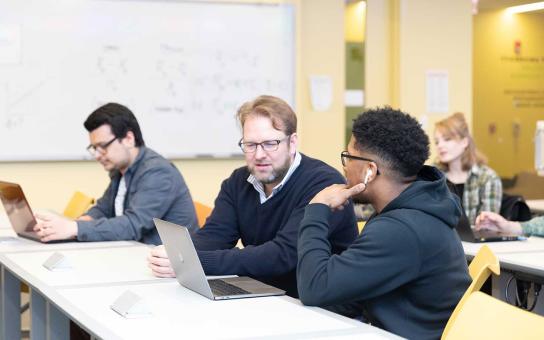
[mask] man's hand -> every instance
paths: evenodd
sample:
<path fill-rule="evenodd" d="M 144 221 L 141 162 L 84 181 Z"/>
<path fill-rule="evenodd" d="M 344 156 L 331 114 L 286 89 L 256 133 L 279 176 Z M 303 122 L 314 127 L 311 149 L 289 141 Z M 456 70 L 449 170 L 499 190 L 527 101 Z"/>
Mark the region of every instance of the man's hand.
<path fill-rule="evenodd" d="M 75 239 L 78 231 L 77 222 L 71 220 L 61 216 L 51 213 L 38 213 L 34 215 L 38 221 L 34 229 L 42 242 L 46 242 L 54 240 Z"/>
<path fill-rule="evenodd" d="M 523 234 L 521 226 L 519 222 L 509 221 L 500 215 L 492 212 L 482 212 L 477 218 L 475 224 L 475 230 L 479 230 L 483 229 L 495 231 L 508 234 L 512 234 L 519 235 Z"/>
<path fill-rule="evenodd" d="M 334 184 L 324 189 L 317 194 L 310 202 L 310 204 L 317 203 L 325 204 L 326 205 L 333 210 L 342 210 L 349 201 L 348 201 L 350 197 L 364 191 L 366 189 L 366 185 L 364 183 L 360 183 L 350 188 L 343 184 Z"/>
<path fill-rule="evenodd" d="M 175 277 L 175 273 L 171 265 L 166 252 L 163 244 L 152 249 L 149 254 L 147 258 L 148 262 L 148 267 L 152 270 L 152 274 L 158 277 L 168 278 Z"/>

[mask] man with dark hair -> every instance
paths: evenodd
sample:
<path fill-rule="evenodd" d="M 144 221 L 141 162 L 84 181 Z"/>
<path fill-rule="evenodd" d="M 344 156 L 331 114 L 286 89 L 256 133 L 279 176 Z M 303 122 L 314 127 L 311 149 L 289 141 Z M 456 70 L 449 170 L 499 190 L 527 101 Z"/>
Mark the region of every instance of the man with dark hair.
<path fill-rule="evenodd" d="M 198 229 L 196 215 L 191 196 L 182 176 L 175 166 L 145 145 L 139 125 L 133 113 L 125 106 L 113 102 L 96 109 L 83 124 L 89 133 L 90 143 L 87 149 L 91 154 L 110 174 L 111 182 L 103 195 L 91 209 L 76 221 L 72 221 L 54 214 L 37 214 L 39 221 L 35 228 L 43 242 L 65 239 L 76 239 L 80 241 L 98 241 L 133 240 L 156 245 L 162 243 L 152 220 L 154 217 L 163 219 L 186 226 L 192 230 Z"/>
<path fill-rule="evenodd" d="M 438 169 L 423 165 L 429 155 L 429 140 L 417 121 L 405 113 L 386 107 L 365 112 L 355 119 L 348 148 L 340 156 L 349 185 L 332 185 L 316 195 L 307 207 L 299 229 L 297 280 L 300 299 L 304 304 L 324 306 L 345 315 L 361 318 L 398 335 L 411 339 L 438 339 L 454 309 L 470 282 L 463 247 L 454 229 L 462 212 L 459 202 L 448 190 L 444 176 Z M 377 213 L 366 223 L 363 231 L 351 246 L 341 254 L 332 256 L 327 238 L 331 211 L 342 209 L 351 197 L 356 201 L 371 204 Z"/>
<path fill-rule="evenodd" d="M 320 161 L 297 152 L 298 136 L 296 130 L 296 115 L 287 103 L 277 97 L 261 96 L 239 108 L 238 117 L 244 134 L 238 145 L 244 153 L 247 165 L 236 170 L 222 184 L 221 189 L 215 201 L 215 207 L 204 226 L 193 235 L 193 240 L 206 275 L 226 275 L 230 274 L 249 276 L 285 290 L 290 296 L 297 296 L 295 271 L 297 259 L 296 250 L 298 228 L 304 212 L 304 208 L 315 194 L 331 184 L 346 182 L 335 169 Z M 340 253 L 354 241 L 357 232 L 352 205 L 346 209 L 330 215 L 330 228 L 325 238 L 334 253 Z M 163 246 L 153 249 L 148 259 L 149 266 L 156 276 L 165 277 L 175 276 Z M 245 248 L 239 249 L 235 247 L 240 238 Z"/>

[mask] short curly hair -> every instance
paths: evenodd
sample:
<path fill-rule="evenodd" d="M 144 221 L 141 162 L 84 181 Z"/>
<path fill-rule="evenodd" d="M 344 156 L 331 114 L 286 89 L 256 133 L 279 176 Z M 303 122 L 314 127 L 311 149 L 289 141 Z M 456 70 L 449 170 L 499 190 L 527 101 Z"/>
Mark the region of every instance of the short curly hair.
<path fill-rule="evenodd" d="M 379 157 L 392 170 L 405 177 L 408 177 L 416 175 L 429 157 L 429 138 L 423 130 L 418 121 L 409 115 L 399 110 L 395 110 L 387 106 L 382 108 L 370 109 L 360 114 L 354 121 L 352 131 L 353 136 L 355 140 L 355 148 L 360 151 L 367 151 Z"/>

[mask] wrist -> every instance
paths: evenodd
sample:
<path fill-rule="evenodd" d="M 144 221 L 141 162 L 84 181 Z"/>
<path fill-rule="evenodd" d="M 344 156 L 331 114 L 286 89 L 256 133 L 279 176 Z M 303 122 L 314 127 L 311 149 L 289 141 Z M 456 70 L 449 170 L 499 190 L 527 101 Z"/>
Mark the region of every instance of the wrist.
<path fill-rule="evenodd" d="M 72 221 L 71 233 L 70 238 L 75 239 L 77 239 L 78 231 L 78 225 L 76 221 Z"/>
<path fill-rule="evenodd" d="M 509 224 L 509 228 L 511 232 L 517 235 L 521 235 L 523 234 L 523 230 L 520 223 L 516 221 L 510 221 Z"/>

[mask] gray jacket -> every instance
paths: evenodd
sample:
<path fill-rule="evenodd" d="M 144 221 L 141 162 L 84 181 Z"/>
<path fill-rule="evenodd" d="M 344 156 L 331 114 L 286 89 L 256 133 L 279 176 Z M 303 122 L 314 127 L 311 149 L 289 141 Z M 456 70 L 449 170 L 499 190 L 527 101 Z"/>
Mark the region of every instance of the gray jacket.
<path fill-rule="evenodd" d="M 119 170 L 110 172 L 111 182 L 103 195 L 97 202 L 86 214 L 92 217 L 93 221 L 78 221 L 78 231 L 77 240 L 82 241 L 101 241 L 134 240 L 149 244 L 162 244 L 161 240 L 151 218 L 159 218 L 188 227 L 192 231 L 196 230 L 198 226 L 195 210 L 191 196 L 182 176 L 174 165 L 151 149 L 142 146 L 136 159 L 125 173 L 125 179 L 127 190 L 124 202 L 124 212 L 122 216 L 115 217 L 114 203 L 121 177 Z"/>

